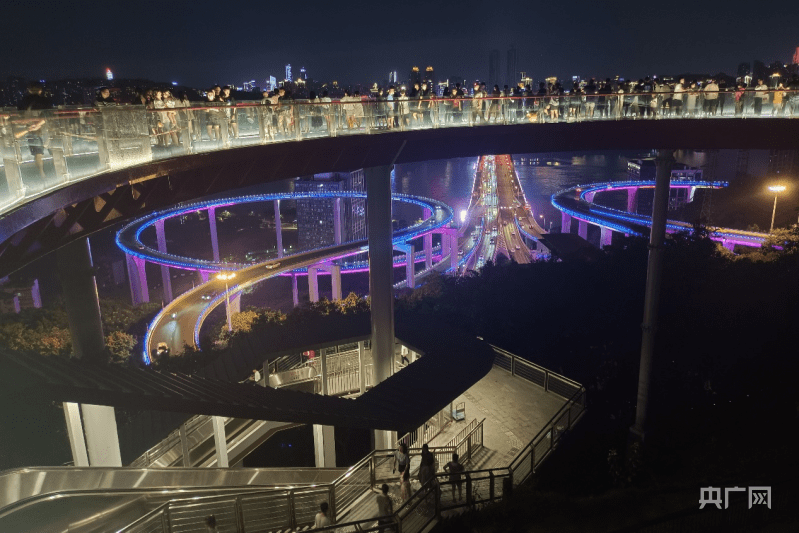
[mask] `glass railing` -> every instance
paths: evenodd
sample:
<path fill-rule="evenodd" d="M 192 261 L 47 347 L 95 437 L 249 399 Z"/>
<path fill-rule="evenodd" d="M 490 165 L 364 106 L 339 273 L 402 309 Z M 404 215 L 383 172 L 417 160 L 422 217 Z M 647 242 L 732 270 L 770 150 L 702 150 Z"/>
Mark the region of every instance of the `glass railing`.
<path fill-rule="evenodd" d="M 244 103 L 233 105 L 218 102 L 190 103 L 191 107 L 169 107 L 150 109 L 143 106 L 73 107 L 35 111 L 0 110 L 0 150 L 3 156 L 0 171 L 0 215 L 29 199 L 102 173 L 189 154 L 209 152 L 238 147 L 315 138 L 439 128 L 508 124 L 528 124 L 614 120 L 699 118 L 757 118 L 792 117 L 799 114 L 799 91 L 751 90 L 742 92 L 620 93 L 585 95 L 550 95 L 514 97 L 408 99 L 398 96 L 394 100 L 318 101 L 296 100 L 278 104 Z"/>

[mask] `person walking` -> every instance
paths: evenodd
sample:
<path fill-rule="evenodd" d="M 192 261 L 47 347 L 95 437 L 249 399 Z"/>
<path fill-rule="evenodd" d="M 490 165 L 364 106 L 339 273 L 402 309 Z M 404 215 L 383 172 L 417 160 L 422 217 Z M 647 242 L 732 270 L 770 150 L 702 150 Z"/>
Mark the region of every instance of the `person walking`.
<path fill-rule="evenodd" d="M 412 495 L 412 489 L 410 481 L 410 469 L 406 468 L 402 474 L 401 478 L 400 491 L 400 495 L 403 502 L 408 501 Z"/>
<path fill-rule="evenodd" d="M 400 478 L 402 478 L 404 472 L 410 469 L 410 457 L 408 453 L 407 445 L 403 442 L 399 444 L 397 451 L 394 453 L 392 473 L 394 473 L 399 469 Z"/>
<path fill-rule="evenodd" d="M 320 512 L 317 513 L 315 517 L 314 529 L 322 528 L 324 527 L 333 525 L 332 520 L 328 517 L 329 505 L 327 501 L 323 501 L 320 505 Z"/>
<path fill-rule="evenodd" d="M 45 180 L 46 176 L 44 169 L 44 150 L 49 147 L 49 137 L 45 119 L 40 111 L 51 109 L 53 105 L 51 99 L 44 95 L 44 87 L 38 82 L 30 82 L 26 93 L 17 105 L 17 110 L 29 112 L 26 114 L 39 119 L 27 123 L 23 130 L 13 135 L 15 139 L 25 137 L 30 152 L 34 159 L 35 165 L 41 178 Z"/>
<path fill-rule="evenodd" d="M 682 77 L 675 85 L 673 90 L 673 94 L 671 102 L 673 109 L 673 114 L 676 116 L 681 116 L 682 114 L 683 98 L 685 90 L 685 81 Z"/>
<path fill-rule="evenodd" d="M 425 486 L 435 475 L 435 456 L 430 452 L 427 443 L 422 446 L 420 469 L 419 470 L 419 481 L 422 486 Z"/>
<path fill-rule="evenodd" d="M 463 499 L 462 490 L 462 473 L 466 468 L 458 462 L 459 458 L 458 453 L 452 453 L 452 460 L 445 465 L 444 470 L 450 474 L 449 479 L 451 486 L 452 501 L 455 502 L 455 489 L 457 488 L 459 501 Z"/>

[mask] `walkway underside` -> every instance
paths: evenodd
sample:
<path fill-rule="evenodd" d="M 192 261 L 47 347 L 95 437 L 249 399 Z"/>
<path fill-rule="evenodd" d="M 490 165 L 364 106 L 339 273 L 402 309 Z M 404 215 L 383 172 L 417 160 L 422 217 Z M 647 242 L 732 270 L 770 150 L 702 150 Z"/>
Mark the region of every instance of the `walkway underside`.
<path fill-rule="evenodd" d="M 422 358 L 354 400 L 311 394 L 284 389 L 274 389 L 194 375 L 172 374 L 115 366 L 100 366 L 85 362 L 54 357 L 0 354 L 0 400 L 5 402 L 24 401 L 33 397 L 55 401 L 105 405 L 129 409 L 144 409 L 251 419 L 389 430 L 403 432 L 421 425 L 489 372 L 494 356 L 490 347 L 466 332 L 455 329 L 433 316 L 405 316 L 396 324 L 396 334 L 403 344 L 426 354 Z M 346 326 L 336 330 L 338 338 L 368 338 L 370 330 L 369 317 L 365 315 L 345 317 Z M 240 345 L 237 356 L 230 360 L 245 375 L 233 377 L 228 370 L 228 379 L 243 379 L 253 366 L 247 364 L 253 356 L 262 360 L 269 354 L 261 351 L 244 354 Z M 278 351 L 308 347 L 306 339 L 276 339 L 272 346 Z M 224 361 L 210 368 L 225 371 Z"/>

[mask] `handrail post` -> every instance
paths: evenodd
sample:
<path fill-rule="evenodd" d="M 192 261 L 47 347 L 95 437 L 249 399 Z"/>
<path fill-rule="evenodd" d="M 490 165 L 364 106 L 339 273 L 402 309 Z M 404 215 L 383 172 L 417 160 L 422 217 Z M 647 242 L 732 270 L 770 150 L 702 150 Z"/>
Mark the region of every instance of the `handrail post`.
<path fill-rule="evenodd" d="M 236 496 L 235 501 L 235 508 L 237 524 L 237 531 L 243 533 L 245 532 L 245 527 L 244 522 L 243 511 L 241 503 L 241 496 Z"/>
<path fill-rule="evenodd" d="M 468 506 L 473 506 L 474 504 L 473 500 L 471 476 L 467 473 L 465 476 L 466 481 L 467 503 Z"/>
<path fill-rule="evenodd" d="M 329 490 L 329 496 L 328 496 L 330 504 L 330 510 L 333 524 L 337 521 L 337 509 L 335 493 L 335 484 L 333 483 L 328 484 Z"/>
<path fill-rule="evenodd" d="M 494 470 L 489 470 L 489 495 L 490 501 L 494 502 L 495 496 L 495 477 L 493 471 Z"/>
<path fill-rule="evenodd" d="M 167 505 L 164 510 L 163 515 L 163 521 L 165 524 L 167 533 L 171 533 L 171 519 L 169 511 L 171 505 Z"/>
<path fill-rule="evenodd" d="M 435 503 L 435 516 L 437 520 L 441 520 L 441 486 L 437 479 L 433 486 Z"/>
<path fill-rule="evenodd" d="M 370 473 L 370 485 L 371 489 L 374 489 L 376 484 L 376 475 L 375 454 L 373 451 L 369 461 Z"/>
<path fill-rule="evenodd" d="M 289 528 L 294 529 L 297 527 L 296 522 L 296 517 L 294 497 L 294 491 L 289 489 Z"/>
<path fill-rule="evenodd" d="M 545 392 L 548 392 L 549 390 L 549 372 L 547 371 L 545 371 L 544 382 L 544 386 Z"/>

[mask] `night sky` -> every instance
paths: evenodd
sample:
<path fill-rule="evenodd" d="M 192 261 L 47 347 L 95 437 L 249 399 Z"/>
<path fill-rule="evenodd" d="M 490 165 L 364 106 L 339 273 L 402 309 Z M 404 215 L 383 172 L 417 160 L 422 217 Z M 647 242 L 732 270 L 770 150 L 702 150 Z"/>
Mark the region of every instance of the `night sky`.
<path fill-rule="evenodd" d="M 704 1 L 684 3 L 621 0 L 616 2 L 503 2 L 481 1 L 340 2 L 264 1 L 257 2 L 189 1 L 24 2 L 13 0 L 2 5 L 0 74 L 46 79 L 100 76 L 108 66 L 118 78 L 146 78 L 198 87 L 256 79 L 259 85 L 270 74 L 282 80 L 286 63 L 291 63 L 296 76 L 303 65 L 312 79 L 345 83 L 383 82 L 391 69 L 406 79 L 411 66 L 434 66 L 437 80 L 455 76 L 487 79 L 489 49 L 500 49 L 502 80 L 505 73 L 505 51 L 514 42 L 518 51 L 518 69 L 538 80 L 553 74 L 561 78 L 621 75 L 627 77 L 685 72 L 724 72 L 734 75 L 740 62 L 756 60 L 789 62 L 799 41 L 796 25 L 799 2 L 783 0 L 776 2 Z"/>

